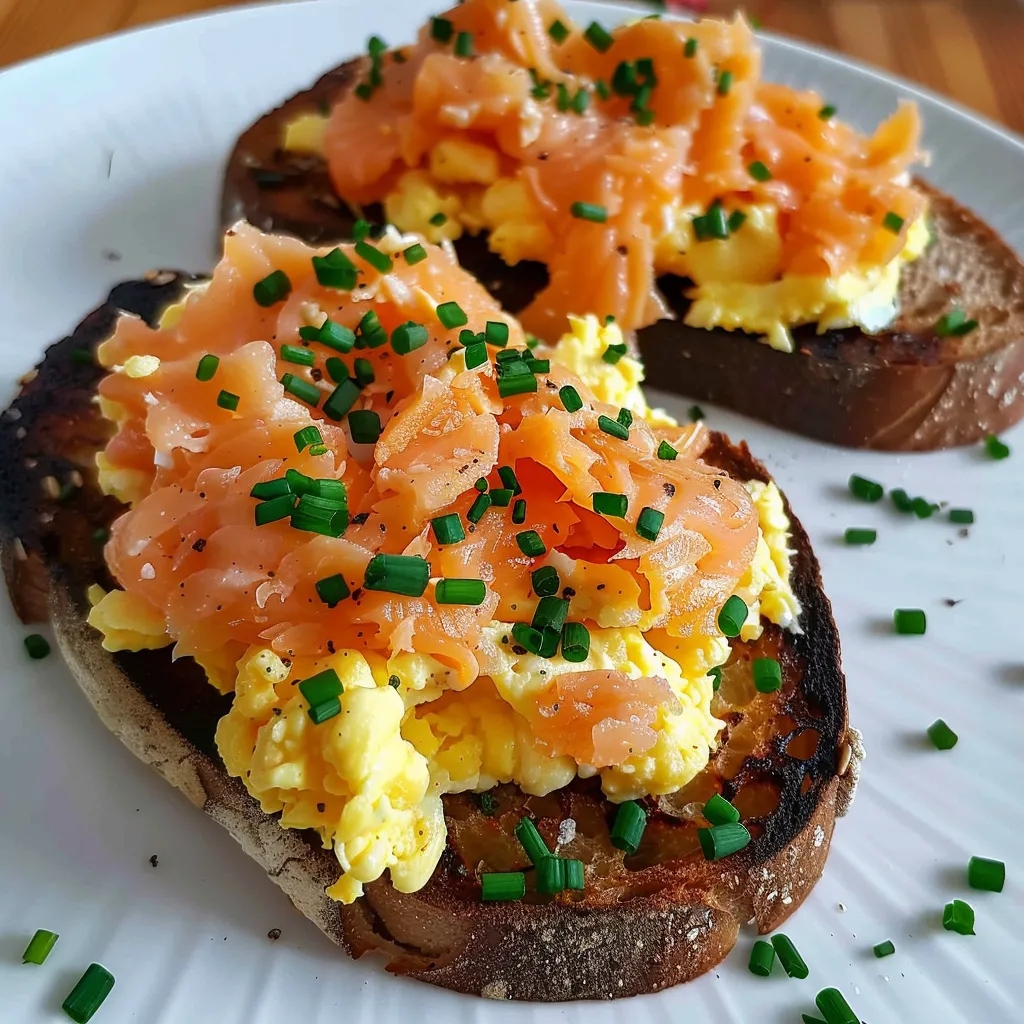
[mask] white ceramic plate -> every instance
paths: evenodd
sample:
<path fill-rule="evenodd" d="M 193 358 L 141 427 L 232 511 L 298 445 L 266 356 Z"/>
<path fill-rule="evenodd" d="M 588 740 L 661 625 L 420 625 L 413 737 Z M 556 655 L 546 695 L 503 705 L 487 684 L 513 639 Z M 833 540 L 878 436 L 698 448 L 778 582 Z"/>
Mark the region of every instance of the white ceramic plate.
<path fill-rule="evenodd" d="M 626 1013 L 639 1022 L 698 1021 L 796 1024 L 824 985 L 840 986 L 864 1021 L 994 1024 L 1017 1019 L 1024 835 L 1018 814 L 1024 771 L 1018 740 L 1024 707 L 1024 658 L 1019 634 L 1024 583 L 1024 430 L 1007 435 L 1016 452 L 1008 462 L 990 462 L 975 449 L 911 456 L 849 453 L 789 436 L 713 409 L 710 422 L 748 440 L 783 485 L 816 544 L 843 638 L 852 721 L 865 732 L 870 756 L 854 810 L 838 827 L 824 879 L 786 929 L 811 965 L 809 980 L 756 979 L 746 971 L 749 933 L 719 971 L 676 990 L 622 1004 L 538 1006 L 496 1004 L 388 977 L 375 962 L 352 963 L 302 918 L 221 830 L 131 756 L 101 725 L 57 658 L 29 663 L 5 594 L 0 619 L 4 668 L 0 691 L 0 1019 L 20 1023 L 61 1019 L 60 1002 L 89 961 L 102 961 L 118 982 L 97 1022 L 392 1022 L 418 1016 L 451 1021 L 609 1022 Z M 259 114 L 363 46 L 370 32 L 405 41 L 434 6 L 433 0 L 392 0 L 385 6 L 353 0 L 243 9 L 126 34 L 14 68 L 0 75 L 0 397 L 6 405 L 20 375 L 118 281 L 157 266 L 206 270 L 215 259 L 215 221 L 221 166 L 237 134 Z M 764 36 L 768 77 L 818 89 L 854 123 L 870 128 L 908 94 L 921 103 L 934 160 L 928 177 L 995 224 L 1012 244 L 1024 249 L 1024 145 L 1001 130 L 902 82 L 777 37 Z M 850 500 L 843 485 L 853 471 L 976 511 L 977 524 L 966 538 L 941 518 L 920 522 Z M 972 853 L 1005 859 L 1010 880 L 1001 896 L 969 891 L 964 866 Z M 977 937 L 944 932 L 939 923 L 942 905 L 954 896 L 968 899 L 977 910 Z M 20 952 L 36 927 L 55 929 L 62 937 L 44 968 L 20 966 Z M 924 638 L 895 638 L 889 625 L 894 607 L 925 608 L 930 629 Z M 940 715 L 961 735 L 949 754 L 928 749 L 922 731 Z M 837 539 L 849 525 L 877 526 L 880 540 L 870 549 L 848 549 Z M 583 3 L 570 5 L 575 16 L 611 21 L 629 12 Z M 878 962 L 870 946 L 892 938 L 898 954 Z M 689 403 L 665 399 L 680 413 Z"/>

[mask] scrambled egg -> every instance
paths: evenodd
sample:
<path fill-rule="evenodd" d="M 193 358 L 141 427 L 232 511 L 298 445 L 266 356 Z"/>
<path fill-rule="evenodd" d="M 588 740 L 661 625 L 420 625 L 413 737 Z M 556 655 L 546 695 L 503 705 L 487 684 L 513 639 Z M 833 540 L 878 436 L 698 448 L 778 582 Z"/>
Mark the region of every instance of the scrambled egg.
<path fill-rule="evenodd" d="M 427 882 L 445 848 L 446 832 L 441 796 L 447 792 L 484 791 L 502 782 L 515 782 L 527 793 L 542 795 L 567 785 L 575 776 L 600 775 L 604 793 L 614 802 L 678 790 L 705 767 L 722 724 L 711 715 L 712 682 L 707 672 L 728 660 L 731 650 L 725 637 L 671 638 L 661 631 L 619 626 L 602 627 L 600 610 L 579 605 L 578 612 L 594 621 L 589 658 L 581 664 L 531 655 L 508 643 L 510 624 L 496 621 L 484 630 L 491 672 L 458 693 L 446 687 L 447 667 L 426 654 L 403 652 L 389 658 L 345 649 L 298 670 L 267 648 L 231 646 L 203 666 L 214 686 L 235 694 L 231 709 L 219 724 L 215 740 L 228 771 L 241 779 L 266 813 L 280 813 L 282 827 L 315 829 L 337 857 L 342 876 L 327 891 L 332 898 L 348 903 L 362 895 L 363 886 L 387 873 L 399 891 L 416 891 Z M 651 727 L 657 736 L 651 748 L 609 768 L 583 764 L 566 755 L 553 756 L 535 736 L 528 722 L 541 694 L 561 673 L 617 669 L 634 678 L 655 676 L 667 681 L 678 704 L 662 704 Z M 800 609 L 790 584 L 789 524 L 776 485 L 752 481 L 745 484 L 758 510 L 760 533 L 755 558 L 736 590 L 750 608 L 740 636 L 747 641 L 761 635 L 762 617 L 795 630 Z M 620 328 L 591 316 L 571 319 L 569 332 L 552 347 L 551 356 L 578 373 L 599 398 L 666 425 L 674 422 L 663 412 L 650 410 L 641 391 L 643 365 L 626 354 L 612 365 L 601 358 L 610 345 L 622 344 Z M 103 633 L 106 650 L 159 648 L 170 643 L 161 618 L 119 592 L 92 588 L 90 623 Z M 340 714 L 314 727 L 297 684 L 299 680 L 331 667 L 344 686 Z M 104 487 L 116 494 L 131 487 L 100 460 Z M 131 369 L 144 372 L 151 364 L 144 358 Z"/>

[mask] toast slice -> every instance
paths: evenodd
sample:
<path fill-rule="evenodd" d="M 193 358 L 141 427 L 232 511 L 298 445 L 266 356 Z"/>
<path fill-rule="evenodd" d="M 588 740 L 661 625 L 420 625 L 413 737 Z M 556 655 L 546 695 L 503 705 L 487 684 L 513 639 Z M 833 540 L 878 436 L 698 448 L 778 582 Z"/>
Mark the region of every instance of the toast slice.
<path fill-rule="evenodd" d="M 658 281 L 674 316 L 636 332 L 652 381 L 696 399 L 715 402 L 788 430 L 838 445 L 891 450 L 929 450 L 973 443 L 992 433 L 999 433 L 1024 416 L 1024 264 L 990 227 L 954 200 L 918 180 L 930 203 L 933 242 L 925 254 L 902 271 L 899 297 L 900 315 L 887 331 L 870 336 L 855 328 L 817 333 L 813 324 L 793 331 L 798 353 L 777 352 L 747 333 L 686 327 L 688 280 L 667 276 Z M 244 218 L 266 231 L 287 231 L 314 243 L 350 237 L 354 215 L 335 194 L 321 159 L 280 150 L 285 126 L 299 116 L 326 109 L 364 74 L 364 58 L 344 63 L 258 121 L 240 137 L 226 168 L 222 204 L 223 227 Z M 462 238 L 455 244 L 460 260 L 512 313 L 523 309 L 546 282 L 546 269 L 540 264 L 522 262 L 511 268 L 488 249 L 483 235 Z M 939 337 L 934 325 L 955 301 L 980 327 L 966 337 Z"/>
<path fill-rule="evenodd" d="M 323 894 L 338 875 L 337 862 L 315 834 L 283 830 L 224 769 L 214 745 L 214 727 L 229 705 L 189 658 L 172 662 L 168 650 L 109 654 L 86 622 L 89 584 L 111 585 L 94 531 L 105 529 L 123 509 L 98 491 L 93 458 L 110 434 L 92 398 L 103 370 L 81 357 L 108 336 L 121 309 L 153 322 L 190 279 L 165 271 L 121 286 L 69 336 L 50 348 L 0 422 L 0 441 L 9 455 L 0 472 L 0 553 L 15 607 L 26 622 L 49 619 L 73 674 L 106 725 L 125 745 L 230 832 L 306 916 L 355 958 L 372 951 L 384 953 L 388 970 L 456 990 L 499 998 L 546 1000 L 618 997 L 653 991 L 696 977 L 718 963 L 735 943 L 740 925 L 752 919 L 762 933 L 778 927 L 804 900 L 823 870 L 835 822 L 852 797 L 860 754 L 858 736 L 849 728 L 838 635 L 807 535 L 787 505 L 794 554 L 792 585 L 803 607 L 800 634 L 769 625 L 755 644 L 737 642 L 713 709 L 728 724 L 709 767 L 678 794 L 646 801 L 651 817 L 639 852 L 626 858 L 608 842 L 614 810 L 590 779 L 539 799 L 507 784 L 492 791 L 496 806 L 489 814 L 471 793 L 444 797 L 449 846 L 427 887 L 414 894 L 399 894 L 385 878 L 369 885 L 362 900 L 345 907 Z M 572 818 L 575 833 L 559 850 L 586 863 L 587 888 L 550 898 L 531 892 L 522 903 L 482 903 L 478 872 L 527 866 L 513 828 L 524 813 L 532 815 L 552 848 L 562 823 Z M 717 863 L 704 860 L 696 834 L 703 802 L 720 791 L 740 809 L 754 839 L 744 851 Z M 740 479 L 769 479 L 747 449 L 715 434 L 705 458 Z M 767 653 L 780 659 L 784 683 L 773 695 L 755 692 L 750 659 Z"/>

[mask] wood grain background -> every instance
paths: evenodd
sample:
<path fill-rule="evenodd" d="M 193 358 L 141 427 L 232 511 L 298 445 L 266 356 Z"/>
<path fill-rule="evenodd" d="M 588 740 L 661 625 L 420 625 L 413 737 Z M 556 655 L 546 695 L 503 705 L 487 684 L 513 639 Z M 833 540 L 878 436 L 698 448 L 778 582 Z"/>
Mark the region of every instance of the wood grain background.
<path fill-rule="evenodd" d="M 1024 8 L 1018 0 L 744 0 L 742 7 L 766 28 L 833 48 L 913 79 L 1024 134 Z M 235 0 L 0 0 L 0 67 L 58 48 L 125 28 L 234 4 Z M 738 5 L 733 0 L 706 0 L 712 13 L 731 13 Z"/>

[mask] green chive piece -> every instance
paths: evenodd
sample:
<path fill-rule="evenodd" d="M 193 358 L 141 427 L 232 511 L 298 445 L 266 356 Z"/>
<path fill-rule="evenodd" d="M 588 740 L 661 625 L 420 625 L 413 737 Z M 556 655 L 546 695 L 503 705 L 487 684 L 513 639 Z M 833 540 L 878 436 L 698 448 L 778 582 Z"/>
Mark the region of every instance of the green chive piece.
<path fill-rule="evenodd" d="M 363 219 L 357 219 L 353 226 L 353 237 L 354 241 L 363 241 L 369 236 L 373 226 L 367 221 Z M 330 256 L 334 255 L 332 251 Z"/>
<path fill-rule="evenodd" d="M 510 365 L 524 362 L 524 353 L 518 349 L 506 349 L 495 354 L 495 360 L 498 366 L 506 370 Z"/>
<path fill-rule="evenodd" d="M 566 887 L 565 861 L 561 858 L 552 856 L 545 857 L 537 864 L 536 881 L 537 892 L 548 894 L 555 894 L 563 891 Z"/>
<path fill-rule="evenodd" d="M 650 507 L 644 507 L 641 511 L 637 520 L 636 527 L 637 534 L 646 540 L 653 541 L 657 539 L 665 517 L 663 512 Z"/>
<path fill-rule="evenodd" d="M 729 234 L 727 217 L 723 208 L 717 200 L 709 208 L 703 217 L 694 218 L 694 228 L 698 240 L 717 239 L 722 240 L 727 239 Z"/>
<path fill-rule="evenodd" d="M 382 428 L 379 414 L 372 410 L 358 410 L 349 413 L 348 421 L 353 442 L 359 444 L 375 444 L 380 436 Z"/>
<path fill-rule="evenodd" d="M 28 963 L 39 965 L 43 964 L 59 938 L 58 934 L 44 929 L 39 929 L 34 934 L 23 954 L 22 959 L 23 964 Z"/>
<path fill-rule="evenodd" d="M 573 97 L 571 103 L 572 110 L 577 114 L 583 115 L 590 105 L 590 94 L 585 87 L 580 87 Z"/>
<path fill-rule="evenodd" d="M 647 815 L 643 807 L 634 801 L 627 801 L 619 805 L 611 832 L 610 838 L 612 845 L 628 854 L 635 854 L 639 847 L 647 822 Z"/>
<path fill-rule="evenodd" d="M 718 95 L 723 97 L 728 95 L 733 81 L 733 73 L 729 70 L 725 70 L 719 75 L 717 87 L 717 91 Z"/>
<path fill-rule="evenodd" d="M 896 950 L 894 943 L 889 939 L 872 947 L 873 951 L 875 957 L 880 959 L 894 954 Z"/>
<path fill-rule="evenodd" d="M 534 570 L 531 575 L 531 583 L 535 594 L 539 597 L 543 597 L 555 595 L 559 588 L 559 579 L 557 571 L 553 566 L 543 566 Z"/>
<path fill-rule="evenodd" d="M 30 634 L 25 637 L 23 642 L 29 657 L 34 660 L 40 660 L 48 656 L 51 650 L 50 645 L 46 638 L 39 634 Z"/>
<path fill-rule="evenodd" d="M 895 633 L 902 635 L 923 635 L 926 631 L 926 613 L 920 609 L 895 609 L 893 615 Z"/>
<path fill-rule="evenodd" d="M 818 112 L 818 117 L 823 120 L 828 120 L 834 117 L 837 112 L 837 108 L 832 105 L 823 105 Z"/>
<path fill-rule="evenodd" d="M 662 460 L 669 461 L 676 459 L 678 452 L 673 446 L 666 441 L 661 441 L 657 450 L 657 457 Z"/>
<path fill-rule="evenodd" d="M 321 703 L 313 705 L 307 710 L 308 717 L 313 721 L 314 725 L 318 725 L 340 714 L 341 708 L 339 698 L 331 698 Z"/>
<path fill-rule="evenodd" d="M 958 737 L 942 719 L 937 719 L 927 730 L 927 735 L 929 739 L 936 748 L 940 750 L 949 750 L 956 746 L 958 741 Z"/>
<path fill-rule="evenodd" d="M 617 364 L 622 357 L 627 354 L 627 345 L 623 343 L 621 344 L 609 344 L 602 356 L 603 361 L 612 365 Z"/>
<path fill-rule="evenodd" d="M 599 23 L 595 21 L 590 23 L 584 33 L 584 37 L 590 45 L 601 53 L 606 52 L 612 45 L 614 40 L 611 34 Z"/>
<path fill-rule="evenodd" d="M 290 493 L 260 502 L 254 509 L 254 519 L 255 525 L 260 526 L 289 517 L 292 513 L 295 506 L 295 496 Z"/>
<path fill-rule="evenodd" d="M 578 859 L 571 859 L 567 858 L 563 860 L 565 871 L 565 888 L 573 890 L 583 890 L 585 887 L 585 875 L 583 862 Z"/>
<path fill-rule="evenodd" d="M 478 801 L 481 812 L 487 817 L 492 817 L 496 812 L 498 808 L 497 800 L 491 792 L 488 791 L 478 794 Z"/>
<path fill-rule="evenodd" d="M 717 861 L 733 854 L 745 848 L 751 840 L 750 832 L 740 822 L 732 822 L 713 826 L 709 828 L 698 828 L 697 833 L 701 848 L 706 860 Z"/>
<path fill-rule="evenodd" d="M 325 368 L 330 378 L 335 384 L 339 384 L 349 379 L 349 373 L 348 368 L 344 362 L 339 358 L 331 356 L 325 360 Z"/>
<path fill-rule="evenodd" d="M 515 535 L 517 544 L 522 553 L 529 557 L 540 557 L 546 553 L 546 548 L 543 541 L 537 532 L 533 530 L 528 530 L 519 532 Z"/>
<path fill-rule="evenodd" d="M 893 211 L 888 211 L 883 218 L 882 226 L 887 230 L 895 234 L 899 234 L 904 226 L 905 220 Z"/>
<path fill-rule="evenodd" d="M 315 339 L 305 339 L 309 340 L 315 340 L 328 347 L 344 354 L 350 352 L 355 346 L 356 340 L 354 332 L 345 326 L 336 323 L 328 319 L 323 324 L 317 331 Z M 302 329 L 299 334 L 302 336 Z"/>
<path fill-rule="evenodd" d="M 689 408 L 688 414 L 691 422 L 696 422 L 706 419 L 705 414 L 703 409 L 699 405 L 694 405 Z"/>
<path fill-rule="evenodd" d="M 291 283 L 286 273 L 281 270 L 276 270 L 255 284 L 253 288 L 253 294 L 256 301 L 261 307 L 270 307 L 286 298 L 291 290 Z"/>
<path fill-rule="evenodd" d="M 509 488 L 490 489 L 489 494 L 493 507 L 508 507 L 512 500 L 513 496 L 513 491 Z"/>
<path fill-rule="evenodd" d="M 339 697 L 344 691 L 341 681 L 335 670 L 328 669 L 299 682 L 298 687 L 304 699 L 312 706 L 323 703 L 333 698 Z"/>
<path fill-rule="evenodd" d="M 559 397 L 565 410 L 571 413 L 578 411 L 583 407 L 583 402 L 579 395 L 578 391 L 571 385 L 565 385 L 559 389 Z"/>
<path fill-rule="evenodd" d="M 776 949 L 772 943 L 762 940 L 756 940 L 752 948 L 748 965 L 750 973 L 763 977 L 768 977 L 771 973 L 776 955 Z"/>
<path fill-rule="evenodd" d="M 840 991 L 834 988 L 826 988 L 818 993 L 815 999 L 816 1006 L 825 1018 L 826 1024 L 860 1024 L 860 1019 L 852 1010 Z"/>
<path fill-rule="evenodd" d="M 527 358 L 524 363 L 532 374 L 544 374 L 550 372 L 550 359 L 545 359 Z"/>
<path fill-rule="evenodd" d="M 937 511 L 939 506 L 921 497 L 912 500 L 911 506 L 913 511 L 918 518 L 929 518 Z"/>
<path fill-rule="evenodd" d="M 722 676 L 722 670 L 721 666 L 716 666 L 708 671 L 707 675 L 712 677 L 713 682 L 712 684 L 713 692 L 717 692 L 720 689 Z"/>
<path fill-rule="evenodd" d="M 974 319 L 968 319 L 963 309 L 955 308 L 941 317 L 935 324 L 935 332 L 939 337 L 964 336 L 978 328 L 978 321 Z"/>
<path fill-rule="evenodd" d="M 913 501 L 904 489 L 898 488 L 890 491 L 890 498 L 894 506 L 901 512 L 909 512 L 913 511 Z"/>
<path fill-rule="evenodd" d="M 768 168 L 762 161 L 754 161 L 748 167 L 749 174 L 756 180 L 760 182 L 766 182 L 772 179 L 771 171 Z"/>
<path fill-rule="evenodd" d="M 431 37 L 438 42 L 444 44 L 448 43 L 451 39 L 453 34 L 453 24 L 449 19 L 441 17 L 433 17 L 431 20 Z"/>
<path fill-rule="evenodd" d="M 746 213 L 739 209 L 735 209 L 729 216 L 727 222 L 727 227 L 729 234 L 735 233 L 741 228 L 747 217 Z"/>
<path fill-rule="evenodd" d="M 570 204 L 570 212 L 572 216 L 577 219 L 585 220 L 596 223 L 605 223 L 607 220 L 607 210 L 603 205 L 577 201 Z"/>
<path fill-rule="evenodd" d="M 844 535 L 844 540 L 847 545 L 870 545 L 876 542 L 877 536 L 877 531 L 870 528 L 846 528 Z"/>
<path fill-rule="evenodd" d="M 508 901 L 522 899 L 526 893 L 525 876 L 523 872 L 492 872 L 481 875 L 482 893 L 482 900 L 487 901 Z"/>
<path fill-rule="evenodd" d="M 486 597 L 486 585 L 483 580 L 475 579 L 456 579 L 446 578 L 438 581 L 435 587 L 435 601 L 439 604 L 450 604 L 476 606 L 482 604 Z"/>
<path fill-rule="evenodd" d="M 403 257 L 408 265 L 414 265 L 426 259 L 428 254 L 423 245 L 416 243 L 403 251 Z"/>
<path fill-rule="evenodd" d="M 628 61 L 622 61 L 616 67 L 612 75 L 611 84 L 612 89 L 616 94 L 624 97 L 634 95 L 639 87 L 635 63 Z"/>
<path fill-rule="evenodd" d="M 314 408 L 318 405 L 321 397 L 319 389 L 311 383 L 304 380 L 289 372 L 284 374 L 280 381 L 285 391 Z"/>
<path fill-rule="evenodd" d="M 520 394 L 537 392 L 538 388 L 536 376 L 524 367 L 525 372 L 507 376 L 500 376 L 497 382 L 499 395 L 503 398 L 511 397 Z"/>
<path fill-rule="evenodd" d="M 1001 460 L 1007 458 L 1011 452 L 1010 448 L 995 435 L 990 434 L 986 437 L 984 442 L 988 455 L 995 460 Z"/>
<path fill-rule="evenodd" d="M 458 543 L 464 540 L 466 535 L 458 513 L 450 513 L 431 520 L 431 525 L 434 536 L 438 544 L 442 545 Z"/>
<path fill-rule="evenodd" d="M 315 589 L 322 602 L 330 608 L 334 608 L 340 601 L 350 596 L 350 590 L 340 573 L 322 579 L 316 582 Z"/>
<path fill-rule="evenodd" d="M 525 522 L 527 507 L 526 500 L 520 499 L 514 502 L 511 518 L 513 524 L 520 525 Z"/>
<path fill-rule="evenodd" d="M 526 816 L 520 819 L 515 829 L 516 835 L 532 864 L 537 867 L 542 861 L 551 858 L 551 853 L 532 820 Z"/>
<path fill-rule="evenodd" d="M 359 396 L 360 387 L 355 381 L 349 379 L 341 382 L 323 404 L 323 412 L 326 417 L 332 420 L 338 421 L 342 420 L 352 407 Z"/>
<path fill-rule="evenodd" d="M 884 494 L 884 489 L 881 484 L 855 474 L 850 476 L 848 484 L 851 494 L 861 500 L 868 502 L 878 502 Z"/>
<path fill-rule="evenodd" d="M 321 498 L 313 494 L 301 494 L 291 514 L 290 526 L 296 530 L 334 537 L 340 537 L 348 525 L 349 519 L 347 504 L 342 500 Z"/>
<path fill-rule="evenodd" d="M 472 33 L 465 31 L 461 31 L 457 34 L 454 49 L 454 54 L 459 57 L 468 58 L 473 56 L 474 50 Z"/>
<path fill-rule="evenodd" d="M 440 211 L 430 218 L 429 223 L 435 226 L 440 226 L 446 223 L 448 219 L 447 215 Z"/>
<path fill-rule="evenodd" d="M 687 58 L 692 58 L 696 55 L 698 48 L 698 40 L 693 37 L 689 37 L 684 46 L 684 56 Z"/>
<path fill-rule="evenodd" d="M 591 640 L 589 631 L 584 624 L 575 622 L 566 622 L 562 629 L 561 640 L 561 648 L 562 656 L 567 662 L 578 663 L 585 661 L 589 657 Z"/>
<path fill-rule="evenodd" d="M 362 82 L 355 87 L 353 91 L 358 98 L 365 102 L 369 100 L 373 93 L 373 86 L 368 82 Z"/>
<path fill-rule="evenodd" d="M 91 963 L 62 1004 L 62 1009 L 75 1024 L 87 1024 L 108 996 L 115 983 L 113 975 L 104 967 L 96 963 Z"/>
<path fill-rule="evenodd" d="M 950 522 L 963 525 L 969 525 L 973 524 L 975 520 L 973 511 L 969 509 L 950 509 L 948 514 Z"/>
<path fill-rule="evenodd" d="M 603 432 L 611 435 L 621 440 L 627 440 L 629 435 L 628 428 L 624 426 L 618 421 L 601 414 L 598 418 L 598 426 Z"/>
<path fill-rule="evenodd" d="M 327 446 L 324 444 L 317 444 L 309 447 L 309 454 L 313 456 L 318 456 L 327 454 L 328 450 Z"/>
<path fill-rule="evenodd" d="M 513 625 L 511 632 L 518 645 L 530 653 L 539 654 L 542 642 L 542 634 L 525 623 L 518 622 Z"/>
<path fill-rule="evenodd" d="M 809 971 L 808 967 L 793 943 L 786 935 L 780 933 L 772 936 L 771 943 L 788 977 L 802 979 L 808 977 Z"/>
<path fill-rule="evenodd" d="M 592 495 L 592 507 L 595 512 L 603 515 L 621 518 L 625 517 L 628 506 L 628 500 L 626 495 L 609 492 L 597 492 Z"/>
<path fill-rule="evenodd" d="M 541 598 L 535 611 L 531 624 L 534 629 L 542 631 L 548 628 L 554 629 L 560 632 L 566 620 L 570 603 L 568 599 L 555 596 L 546 596 Z"/>
<path fill-rule="evenodd" d="M 560 19 L 556 19 L 548 28 L 548 35 L 558 44 L 563 43 L 570 34 L 570 30 Z"/>
<path fill-rule="evenodd" d="M 487 321 L 485 325 L 484 336 L 486 343 L 498 347 L 503 347 L 507 345 L 509 337 L 509 325 L 501 321 Z"/>
<path fill-rule="evenodd" d="M 485 343 L 481 342 L 468 345 L 465 349 L 465 363 L 467 370 L 472 369 L 484 364 L 488 361 L 488 357 Z"/>
<path fill-rule="evenodd" d="M 479 522 L 491 505 L 491 498 L 486 494 L 478 494 L 471 506 L 466 515 L 467 520 L 474 524 Z"/>
<path fill-rule="evenodd" d="M 364 240 L 355 243 L 354 250 L 357 255 L 380 273 L 389 273 L 392 268 L 392 258 Z"/>
<path fill-rule="evenodd" d="M 716 792 L 705 804 L 703 808 L 703 816 L 712 826 L 740 822 L 740 812 L 734 805 Z"/>
<path fill-rule="evenodd" d="M 293 436 L 294 443 L 298 452 L 302 452 L 307 447 L 316 444 L 323 444 L 323 439 L 319 429 L 314 426 L 308 426 L 296 432 Z"/>
<path fill-rule="evenodd" d="M 782 684 L 781 666 L 777 660 L 769 657 L 755 658 L 752 663 L 753 681 L 756 690 L 761 693 L 769 693 L 777 691 Z"/>
<path fill-rule="evenodd" d="M 474 486 L 477 491 L 482 493 L 487 491 L 489 486 L 486 477 L 482 476 L 476 480 Z"/>
<path fill-rule="evenodd" d="M 994 892 L 1002 892 L 1005 882 L 1006 871 L 1004 862 L 996 860 L 973 856 L 969 859 L 967 877 L 969 886 L 973 889 Z"/>
<path fill-rule="evenodd" d="M 311 257 L 311 261 L 317 281 L 321 286 L 339 290 L 351 291 L 357 283 L 358 271 L 355 265 L 340 248 L 335 248 L 324 257 L 316 256 Z"/>
<path fill-rule="evenodd" d="M 426 344 L 429 336 L 427 329 L 424 325 L 410 321 L 402 324 L 395 328 L 391 336 L 392 349 L 399 355 L 406 355 Z"/>
<path fill-rule="evenodd" d="M 619 410 L 616 418 L 619 423 L 624 427 L 628 429 L 632 424 L 633 420 L 633 415 L 631 411 L 624 407 Z"/>
<path fill-rule="evenodd" d="M 942 919 L 943 928 L 964 935 L 974 935 L 975 913 L 972 907 L 964 901 L 954 899 L 944 907 Z"/>
<path fill-rule="evenodd" d="M 567 86 L 563 83 L 558 83 L 556 87 L 557 103 L 557 109 L 562 112 L 569 111 L 571 104 L 571 97 Z"/>
<path fill-rule="evenodd" d="M 316 360 L 315 353 L 306 347 L 285 344 L 281 346 L 281 357 L 284 361 L 305 366 L 313 366 Z"/>
<path fill-rule="evenodd" d="M 505 488 L 512 490 L 514 496 L 522 493 L 522 489 L 517 480 L 513 467 L 505 465 L 498 468 L 498 474 Z"/>
<path fill-rule="evenodd" d="M 379 554 L 372 557 L 366 568 L 364 579 L 364 587 L 370 590 L 381 591 L 419 598 L 425 592 L 430 575 L 430 564 L 421 557 L 389 554 Z"/>
<path fill-rule="evenodd" d="M 202 382 L 207 382 L 213 378 L 219 366 L 219 357 L 211 354 L 207 354 L 200 359 L 197 366 L 196 375 L 196 379 Z"/>
<path fill-rule="evenodd" d="M 216 404 L 220 407 L 233 412 L 237 410 L 240 401 L 239 396 L 225 390 L 221 390 L 218 395 Z"/>
<path fill-rule="evenodd" d="M 354 379 L 360 388 L 364 388 L 375 381 L 375 374 L 372 363 L 365 358 L 359 357 L 354 360 L 353 369 Z"/>
<path fill-rule="evenodd" d="M 724 635 L 728 637 L 738 637 L 748 614 L 748 608 L 744 601 L 737 595 L 731 595 L 724 604 L 718 616 L 718 625 Z"/>
<path fill-rule="evenodd" d="M 458 303 L 454 301 L 448 301 L 436 307 L 436 314 L 438 319 L 445 328 L 450 330 L 455 328 L 465 326 L 468 322 L 468 318 L 466 314 Z"/>
<path fill-rule="evenodd" d="M 607 83 L 602 79 L 598 79 L 594 84 L 595 91 L 601 100 L 606 101 L 610 98 L 610 91 Z"/>
<path fill-rule="evenodd" d="M 270 499 L 292 494 L 292 489 L 290 484 L 286 478 L 277 478 L 277 479 L 261 482 L 254 484 L 250 492 L 250 496 L 262 500 Z"/>

